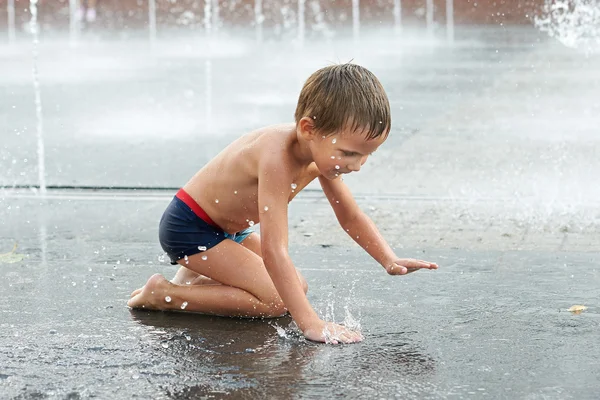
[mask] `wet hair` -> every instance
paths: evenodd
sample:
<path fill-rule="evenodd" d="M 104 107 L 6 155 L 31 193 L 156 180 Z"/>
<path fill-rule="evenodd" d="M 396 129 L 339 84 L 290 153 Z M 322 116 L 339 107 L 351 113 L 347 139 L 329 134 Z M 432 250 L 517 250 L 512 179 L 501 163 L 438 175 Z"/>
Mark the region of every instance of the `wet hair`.
<path fill-rule="evenodd" d="M 369 140 L 388 135 L 391 127 L 391 120 L 389 100 L 382 85 L 375 75 L 367 69 L 356 64 L 346 63 L 325 67 L 315 72 L 307 79 L 300 93 L 295 113 L 296 124 L 304 117 L 312 118 L 315 128 L 320 134 L 326 136 L 336 133 L 343 129 L 349 129 L 354 132 L 359 131 L 365 131 L 366 139 Z"/>

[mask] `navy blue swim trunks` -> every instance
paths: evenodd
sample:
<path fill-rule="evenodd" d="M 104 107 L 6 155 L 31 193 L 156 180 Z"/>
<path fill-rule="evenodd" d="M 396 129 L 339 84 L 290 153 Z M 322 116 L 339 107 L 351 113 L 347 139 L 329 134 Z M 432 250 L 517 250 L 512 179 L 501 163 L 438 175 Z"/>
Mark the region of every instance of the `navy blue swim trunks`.
<path fill-rule="evenodd" d="M 216 225 L 206 213 L 193 199 L 188 193 L 180 189 L 161 217 L 159 228 L 159 240 L 162 247 L 169 257 L 173 266 L 179 260 L 210 249 L 226 239 L 230 239 L 240 243 L 254 231 L 249 228 L 235 234 L 229 234 Z"/>

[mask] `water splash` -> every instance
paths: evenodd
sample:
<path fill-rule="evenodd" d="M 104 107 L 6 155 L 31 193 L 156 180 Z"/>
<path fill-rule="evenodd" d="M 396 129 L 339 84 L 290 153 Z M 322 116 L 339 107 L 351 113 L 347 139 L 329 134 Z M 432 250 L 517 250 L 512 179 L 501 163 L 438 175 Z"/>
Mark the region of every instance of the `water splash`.
<path fill-rule="evenodd" d="M 542 31 L 547 32 L 549 36 L 554 37 L 567 47 L 584 51 L 587 54 L 597 53 L 600 49 L 600 0 L 545 0 L 541 14 L 534 16 L 534 24 Z"/>
<path fill-rule="evenodd" d="M 41 93 L 38 67 L 39 51 L 38 47 L 39 43 L 39 25 L 37 19 L 38 11 L 37 6 L 38 0 L 30 0 L 30 10 L 31 14 L 30 27 L 33 39 L 33 48 L 32 52 L 33 60 L 32 66 L 33 84 L 35 100 L 37 127 L 37 143 L 38 165 L 38 172 L 40 191 L 42 195 L 46 195 L 45 162 L 45 149 L 43 133 L 43 121 L 42 108 Z"/>

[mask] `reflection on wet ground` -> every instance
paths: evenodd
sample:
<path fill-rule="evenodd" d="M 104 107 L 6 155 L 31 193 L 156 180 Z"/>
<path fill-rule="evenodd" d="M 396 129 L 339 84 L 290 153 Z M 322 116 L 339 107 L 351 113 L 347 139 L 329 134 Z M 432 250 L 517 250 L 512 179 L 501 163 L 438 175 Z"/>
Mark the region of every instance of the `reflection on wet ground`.
<path fill-rule="evenodd" d="M 306 342 L 294 328 L 289 317 L 263 321 L 128 310 L 125 304 L 131 290 L 142 284 L 155 271 L 172 277 L 175 268 L 160 260 L 162 253 L 155 241 L 157 216 L 167 201 L 139 202 L 98 199 L 70 200 L 63 205 L 35 205 L 23 199 L 8 199 L 14 212 L 1 214 L 20 243 L 17 252 L 25 256 L 22 262 L 0 265 L 5 277 L 0 284 L 0 387 L 5 397 L 191 398 L 288 398 L 371 397 L 430 398 L 510 397 L 592 399 L 597 392 L 600 320 L 600 255 L 596 253 L 438 249 L 427 247 L 396 249 L 400 254 L 413 255 L 423 254 L 442 265 L 439 271 L 418 273 L 408 277 L 389 277 L 363 252 L 348 244 L 317 246 L 310 241 L 329 239 L 324 232 L 291 244 L 291 256 L 309 283 L 309 299 L 321 316 L 343 322 L 349 313 L 362 327 L 366 340 L 358 345 L 330 346 Z M 298 198 L 294 205 L 294 215 L 307 215 L 323 206 L 308 198 Z M 577 315 L 566 310 L 577 303 L 589 308 Z"/>

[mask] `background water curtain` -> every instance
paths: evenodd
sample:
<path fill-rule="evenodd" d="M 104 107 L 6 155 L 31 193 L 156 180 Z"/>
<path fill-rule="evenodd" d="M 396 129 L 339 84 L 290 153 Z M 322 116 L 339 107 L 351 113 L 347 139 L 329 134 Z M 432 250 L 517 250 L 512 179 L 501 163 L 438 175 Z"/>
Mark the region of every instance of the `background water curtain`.
<path fill-rule="evenodd" d="M 537 27 L 546 32 L 551 36 L 557 38 L 560 42 L 569 47 L 579 49 L 589 53 L 597 53 L 600 49 L 600 0 L 546 0 L 542 14 L 535 17 L 535 23 Z"/>

